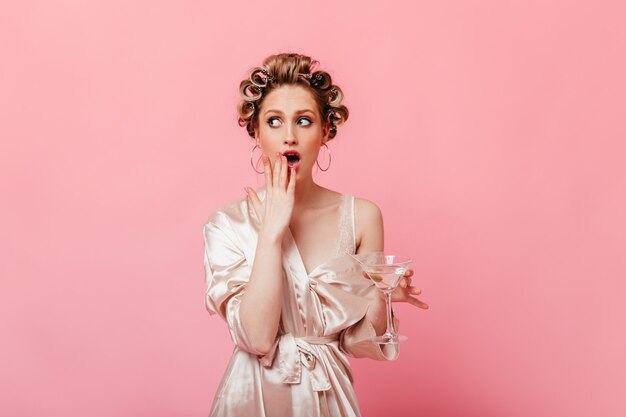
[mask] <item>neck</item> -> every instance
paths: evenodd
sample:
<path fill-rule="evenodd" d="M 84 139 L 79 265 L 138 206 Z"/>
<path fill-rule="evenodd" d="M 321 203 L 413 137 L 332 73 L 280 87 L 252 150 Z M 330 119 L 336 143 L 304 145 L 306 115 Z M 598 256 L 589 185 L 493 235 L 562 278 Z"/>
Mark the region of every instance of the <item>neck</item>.
<path fill-rule="evenodd" d="M 298 181 L 296 185 L 294 206 L 294 210 L 298 211 L 311 205 L 316 199 L 322 189 L 319 185 L 314 182 L 312 176 L 306 176 L 308 177 L 298 178 Z"/>

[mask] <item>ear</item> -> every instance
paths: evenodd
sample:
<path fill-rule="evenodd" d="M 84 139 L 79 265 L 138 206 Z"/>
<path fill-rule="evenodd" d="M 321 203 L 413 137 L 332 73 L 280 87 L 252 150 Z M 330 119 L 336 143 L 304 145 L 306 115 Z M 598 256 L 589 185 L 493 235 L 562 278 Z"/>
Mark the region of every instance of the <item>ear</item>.
<path fill-rule="evenodd" d="M 256 145 L 260 145 L 259 142 L 259 133 L 258 128 L 256 124 L 253 124 L 254 136 L 254 140 L 255 138 Z"/>
<path fill-rule="evenodd" d="M 322 140 L 322 145 L 324 145 L 328 140 L 328 136 L 330 132 L 330 123 L 328 122 L 326 123 L 325 123 L 322 131 L 323 135 Z"/>

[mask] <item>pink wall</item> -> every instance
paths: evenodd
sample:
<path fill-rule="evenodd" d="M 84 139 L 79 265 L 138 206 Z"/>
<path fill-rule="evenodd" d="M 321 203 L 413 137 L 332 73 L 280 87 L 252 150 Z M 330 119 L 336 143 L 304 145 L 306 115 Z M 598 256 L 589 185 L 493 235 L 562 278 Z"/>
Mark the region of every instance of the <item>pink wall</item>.
<path fill-rule="evenodd" d="M 246 159 L 252 144 L 236 122 L 237 85 L 248 69 L 270 53 L 299 50 L 319 59 L 345 91 L 352 117 L 332 144 L 333 167 L 317 176 L 322 185 L 378 201 L 386 217 L 387 247 L 415 255 L 417 279 L 432 310 L 425 312 L 398 305 L 403 332 L 412 338 L 395 364 L 354 360 L 357 390 L 365 416 L 481 417 L 626 416 L 626 324 L 626 156 L 624 115 L 626 88 L 624 7 L 617 1 L 526 1 L 244 2 L 172 1 L 65 1 L 6 1 L 0 8 L 0 228 L 4 237 L 0 241 L 0 410 L 6 416 L 172 417 L 205 416 L 232 349 L 224 323 L 203 310 L 202 224 L 212 211 L 243 194 L 242 185 L 262 186 Z"/>

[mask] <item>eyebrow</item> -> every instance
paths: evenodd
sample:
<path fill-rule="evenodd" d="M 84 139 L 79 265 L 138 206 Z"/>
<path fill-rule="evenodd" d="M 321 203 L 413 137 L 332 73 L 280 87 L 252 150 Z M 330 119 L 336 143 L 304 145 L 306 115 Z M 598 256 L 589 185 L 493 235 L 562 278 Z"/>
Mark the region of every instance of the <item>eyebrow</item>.
<path fill-rule="evenodd" d="M 301 109 L 303 110 L 298 110 L 294 113 L 297 114 L 301 114 L 309 112 L 314 114 L 314 111 L 310 109 Z M 279 110 L 271 109 L 266 110 L 263 115 L 265 115 L 272 112 L 280 114 L 283 114 L 283 112 Z"/>

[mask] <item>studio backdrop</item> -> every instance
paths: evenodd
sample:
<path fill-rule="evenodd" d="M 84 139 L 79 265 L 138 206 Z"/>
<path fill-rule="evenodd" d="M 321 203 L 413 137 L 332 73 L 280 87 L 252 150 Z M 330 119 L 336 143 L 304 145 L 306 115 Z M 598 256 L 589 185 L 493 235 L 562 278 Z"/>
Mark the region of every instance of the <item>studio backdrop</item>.
<path fill-rule="evenodd" d="M 332 167 L 314 176 L 321 185 L 376 202 L 384 215 L 385 248 L 414 256 L 415 282 L 430 310 L 396 305 L 401 332 L 409 337 L 396 362 L 352 359 L 356 390 L 364 416 L 473 417 L 625 416 L 626 334 L 626 155 L 624 118 L 626 35 L 623 2 L 614 1 L 288 1 L 211 1 L 27 0 L 0 4 L 0 335 L 0 415 L 19 417 L 205 417 L 233 348 L 225 323 L 204 308 L 203 225 L 213 211 L 244 196 L 243 186 L 261 188 L 265 182 L 250 167 L 249 153 L 254 144 L 237 122 L 238 85 L 250 69 L 275 52 L 299 52 L 316 58 L 343 90 L 350 117 L 331 144 Z"/>

